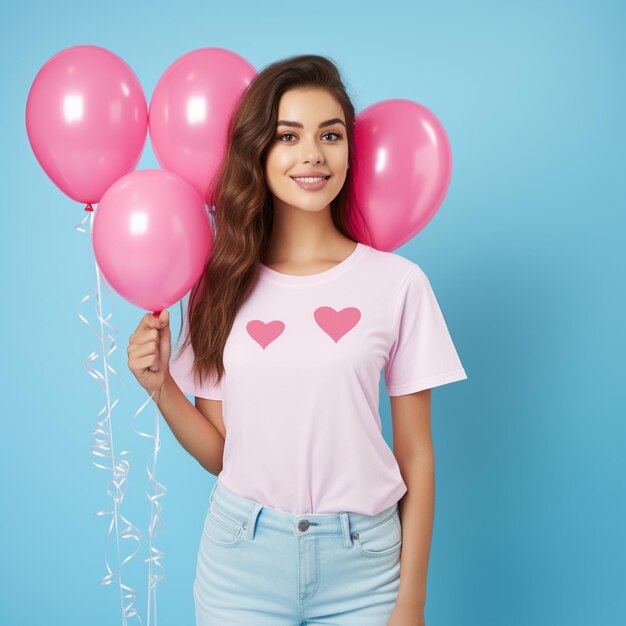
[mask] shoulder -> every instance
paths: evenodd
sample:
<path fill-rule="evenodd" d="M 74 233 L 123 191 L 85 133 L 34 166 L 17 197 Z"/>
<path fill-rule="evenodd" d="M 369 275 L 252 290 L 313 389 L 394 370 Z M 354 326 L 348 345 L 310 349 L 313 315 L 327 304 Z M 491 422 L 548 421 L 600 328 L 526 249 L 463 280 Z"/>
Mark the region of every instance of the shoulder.
<path fill-rule="evenodd" d="M 426 275 L 419 264 L 394 252 L 387 252 L 368 246 L 369 255 L 372 262 L 388 284 L 393 284 L 398 291 L 408 283 L 411 282 L 421 283 L 427 279 Z"/>

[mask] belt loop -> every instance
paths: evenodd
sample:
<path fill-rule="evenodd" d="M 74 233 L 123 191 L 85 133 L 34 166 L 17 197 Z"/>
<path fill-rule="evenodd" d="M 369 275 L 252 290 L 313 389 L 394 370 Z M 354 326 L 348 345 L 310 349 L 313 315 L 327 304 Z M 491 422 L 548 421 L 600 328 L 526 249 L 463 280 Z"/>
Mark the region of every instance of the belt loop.
<path fill-rule="evenodd" d="M 217 478 L 212 489 L 209 496 L 209 504 L 211 503 L 213 498 L 213 494 L 217 487 L 218 483 L 218 479 Z"/>
<path fill-rule="evenodd" d="M 349 518 L 348 513 L 344 512 L 339 513 L 342 527 L 342 531 L 343 537 L 344 547 L 348 548 L 352 546 L 352 539 L 350 529 Z"/>
<path fill-rule="evenodd" d="M 253 540 L 255 532 L 257 519 L 260 512 L 263 507 L 263 505 L 259 503 L 255 503 L 248 517 L 248 521 L 244 523 L 245 533 L 245 537 L 249 540 Z"/>

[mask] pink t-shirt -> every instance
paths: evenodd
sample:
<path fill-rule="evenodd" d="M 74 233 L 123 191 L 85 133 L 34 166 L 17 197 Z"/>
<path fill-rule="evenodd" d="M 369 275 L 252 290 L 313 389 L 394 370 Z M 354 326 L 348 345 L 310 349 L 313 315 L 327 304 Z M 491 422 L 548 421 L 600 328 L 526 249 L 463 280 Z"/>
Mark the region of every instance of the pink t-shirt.
<path fill-rule="evenodd" d="M 220 481 L 234 493 L 291 514 L 353 512 L 374 515 L 398 501 L 407 490 L 394 455 L 382 435 L 379 411 L 379 384 L 383 367 L 389 396 L 407 394 L 467 378 L 427 276 L 418 265 L 401 256 L 359 243 L 351 255 L 331 269 L 315 274 L 298 276 L 281 273 L 259 263 L 259 280 L 238 311 L 224 350 L 225 375 L 219 385 L 209 379 L 199 388 L 191 373 L 193 354 L 190 348 L 177 357 L 180 344 L 173 348 L 169 371 L 183 392 L 205 398 L 221 400 L 226 436 Z"/>

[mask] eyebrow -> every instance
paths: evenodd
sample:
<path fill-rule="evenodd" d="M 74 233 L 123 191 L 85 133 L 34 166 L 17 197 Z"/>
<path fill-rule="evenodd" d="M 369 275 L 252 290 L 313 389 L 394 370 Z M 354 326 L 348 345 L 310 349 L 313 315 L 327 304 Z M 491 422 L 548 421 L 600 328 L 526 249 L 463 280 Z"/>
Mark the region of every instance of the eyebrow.
<path fill-rule="evenodd" d="M 304 128 L 303 124 L 294 121 L 282 120 L 277 121 L 277 126 L 288 126 L 293 127 Z M 320 123 L 318 128 L 329 126 L 337 123 L 343 125 L 345 128 L 345 123 L 339 118 L 333 118 Z"/>

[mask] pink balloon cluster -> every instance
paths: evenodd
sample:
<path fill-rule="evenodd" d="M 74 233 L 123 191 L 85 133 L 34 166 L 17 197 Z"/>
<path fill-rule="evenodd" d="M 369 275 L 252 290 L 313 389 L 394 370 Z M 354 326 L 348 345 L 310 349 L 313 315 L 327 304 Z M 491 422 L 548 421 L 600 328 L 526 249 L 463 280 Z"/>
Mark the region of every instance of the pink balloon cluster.
<path fill-rule="evenodd" d="M 212 251 L 212 232 L 205 204 L 205 193 L 225 154 L 227 125 L 239 99 L 256 74 L 255 68 L 239 55 L 221 48 L 203 48 L 183 55 L 169 67 L 158 82 L 148 111 L 142 86 L 130 67 L 118 55 L 98 46 L 77 46 L 65 49 L 48 60 L 36 76 L 29 93 L 26 108 L 26 130 L 36 158 L 48 176 L 70 198 L 87 204 L 86 210 L 92 210 L 91 203 L 99 203 L 93 223 L 92 242 L 96 260 L 106 280 L 122 297 L 142 308 L 154 311 L 155 316 L 184 296 L 198 280 Z M 135 170 L 144 146 L 149 128 L 156 157 L 164 170 Z"/>
<path fill-rule="evenodd" d="M 212 251 L 212 233 L 205 204 L 215 204 L 215 199 L 206 194 L 225 155 L 228 123 L 241 97 L 257 73 L 254 67 L 239 55 L 223 48 L 201 48 L 181 56 L 164 73 L 154 90 L 149 111 L 140 82 L 130 67 L 119 57 L 104 48 L 84 45 L 65 49 L 49 59 L 36 76 L 29 92 L 26 109 L 27 134 L 37 159 L 48 176 L 68 197 L 88 205 L 99 203 L 94 220 L 92 238 L 96 261 L 110 285 L 127 300 L 157 314 L 183 297 L 197 281 Z M 451 149 L 445 130 L 433 113 L 419 103 L 393 98 L 374 104 L 357 114 L 354 147 L 358 155 L 354 198 L 356 205 L 349 208 L 349 219 L 356 238 L 381 250 L 392 250 L 406 243 L 428 223 L 443 202 L 451 176 Z M 149 130 L 154 151 L 163 170 L 135 171 Z"/>

